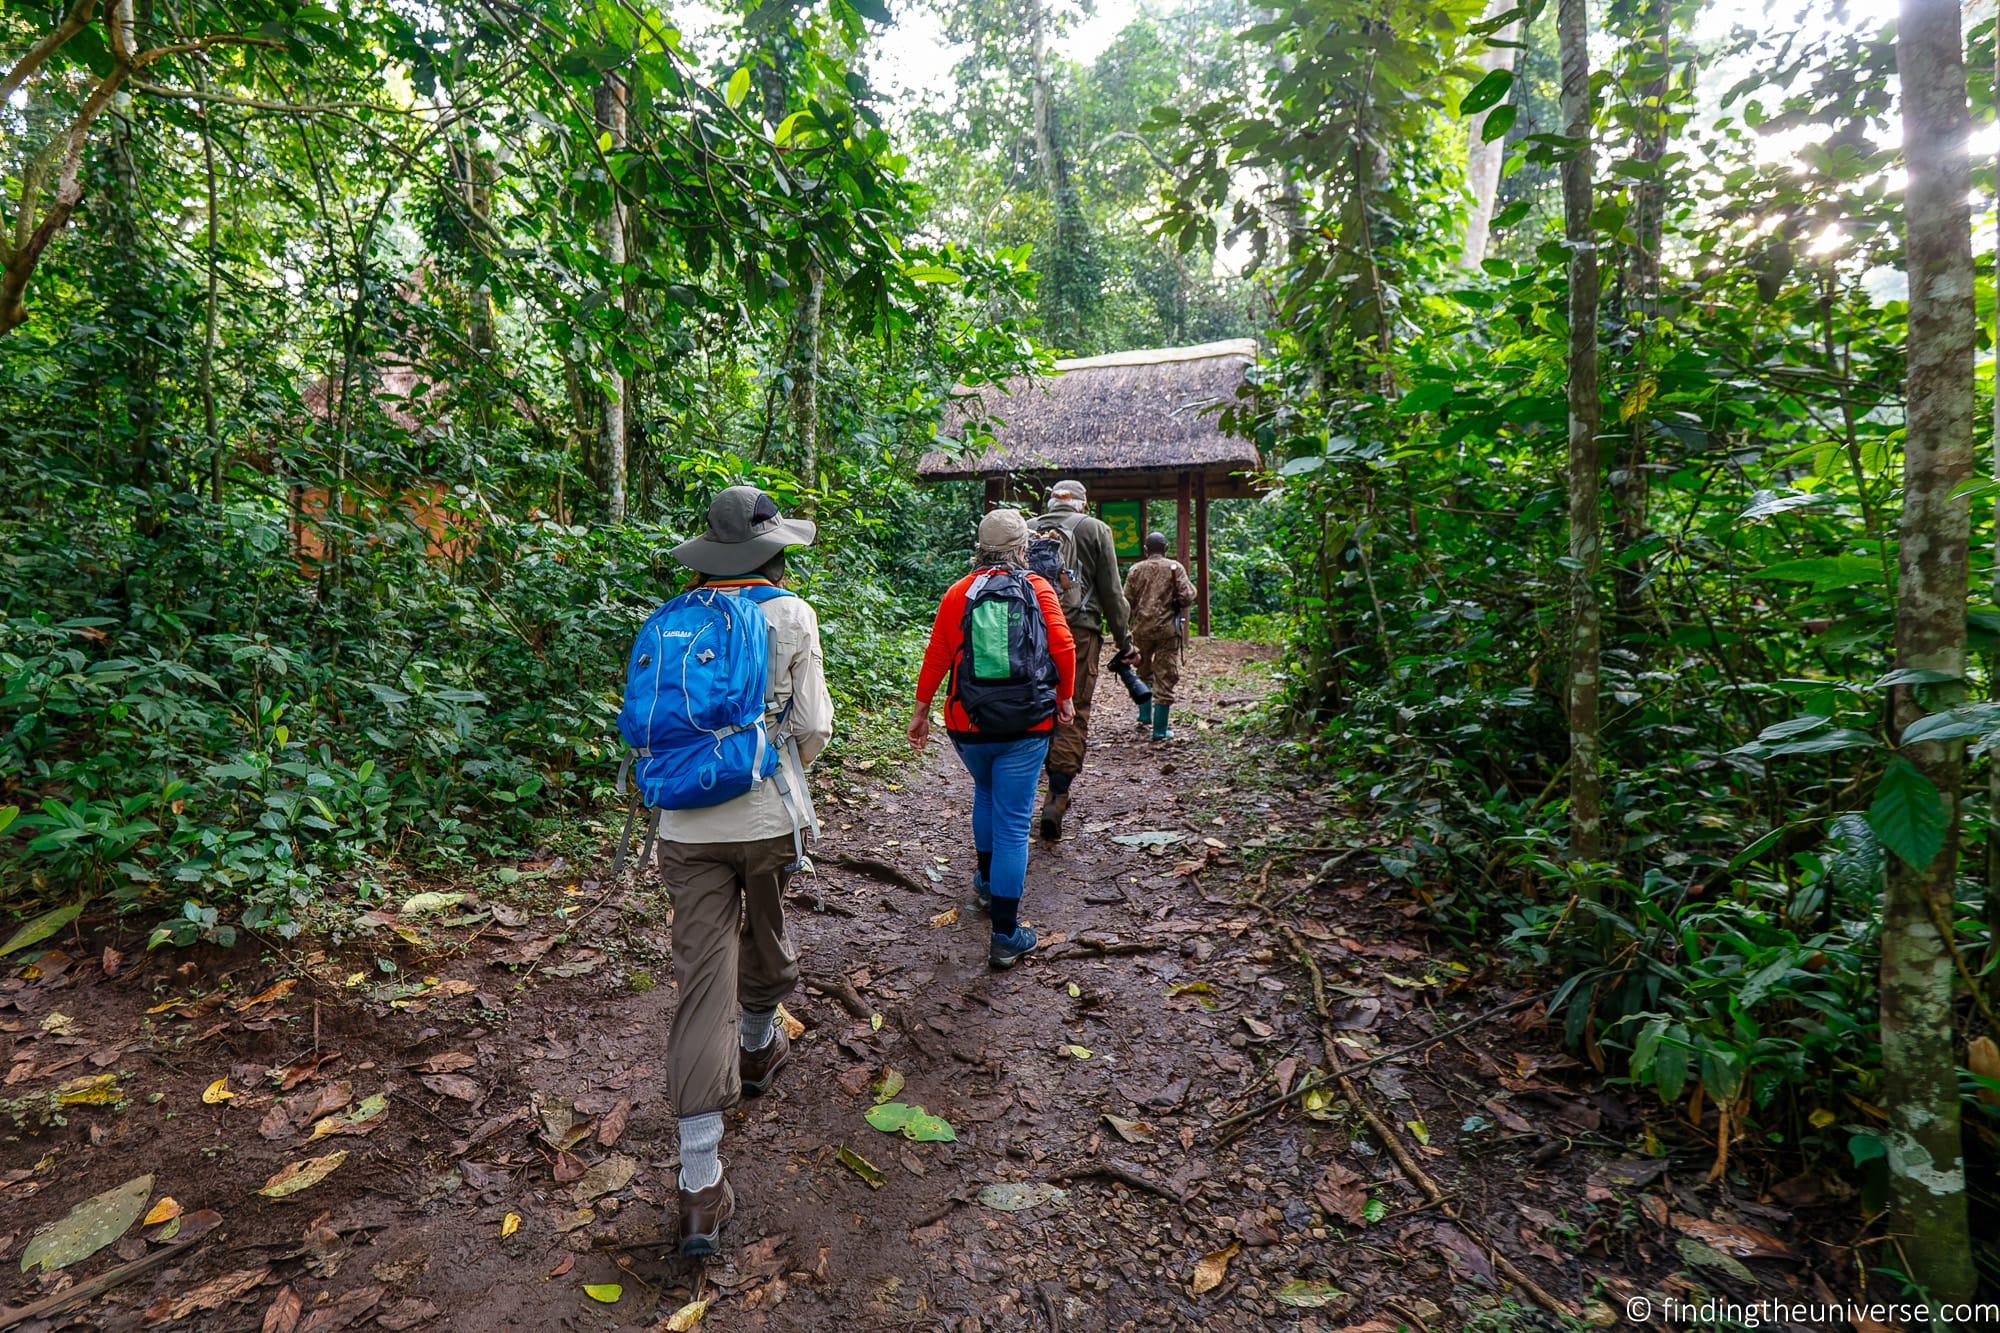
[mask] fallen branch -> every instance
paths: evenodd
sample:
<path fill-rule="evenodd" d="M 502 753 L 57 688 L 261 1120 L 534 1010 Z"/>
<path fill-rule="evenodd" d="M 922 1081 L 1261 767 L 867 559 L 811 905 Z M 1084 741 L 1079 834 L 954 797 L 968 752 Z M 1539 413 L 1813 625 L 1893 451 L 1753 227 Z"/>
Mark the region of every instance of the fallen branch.
<path fill-rule="evenodd" d="M 1088 1179 L 1108 1179 L 1167 1200 L 1181 1207 L 1186 1207 L 1185 1197 L 1171 1187 L 1127 1164 L 1110 1159 L 1101 1159 L 1059 1171 L 1048 1178 L 1052 1182 L 1071 1182 Z"/>
<path fill-rule="evenodd" d="M 212 1225 L 200 1233 L 176 1244 L 171 1244 L 133 1261 L 117 1266 L 67 1289 L 25 1306 L 0 1309 L 0 1332 L 55 1314 L 87 1301 L 196 1248 L 217 1232 Z"/>
<path fill-rule="evenodd" d="M 1108 940 L 1090 936 L 1079 936 L 1051 948 L 1046 957 L 1057 958 L 1079 953 L 1094 956 L 1116 956 L 1141 954 L 1171 950 L 1179 946 L 1176 940 L 1138 940 L 1130 941 Z"/>
<path fill-rule="evenodd" d="M 846 978 L 802 973 L 799 979 L 801 984 L 833 999 L 852 1016 L 863 1019 L 870 1019 L 875 1012 Z"/>
<path fill-rule="evenodd" d="M 1328 1074 L 1305 1080 L 1285 1093 L 1210 1125 L 1211 1132 L 1223 1130 L 1276 1109 L 1307 1093 L 1368 1069 L 1425 1049 L 1459 1033 L 1547 998 L 1554 991 L 1546 991 L 1535 995 L 1522 997 L 1483 1012 L 1419 1040 L 1392 1049 L 1360 1062 L 1344 1066 L 1339 1074 Z"/>
<path fill-rule="evenodd" d="M 1490 1260 L 1495 1268 L 1549 1311 L 1569 1320 L 1579 1318 L 1576 1311 L 1530 1278 L 1502 1252 L 1489 1243 L 1450 1201 L 1451 1196 L 1419 1165 L 1393 1129 L 1377 1113 L 1347 1071 L 1338 1052 L 1323 974 L 1305 941 L 1289 926 L 1279 921 L 1277 927 L 1309 973 L 1315 1012 L 1319 1019 L 1325 1064 L 1332 1070 L 1343 1094 L 1407 1177 L 1444 1216 L 1452 1220 Z"/>
<path fill-rule="evenodd" d="M 927 893 L 931 891 L 931 886 L 919 881 L 895 866 L 873 858 L 855 857 L 838 854 L 824 854 L 818 858 L 823 863 L 845 869 L 896 885 L 914 892 Z"/>

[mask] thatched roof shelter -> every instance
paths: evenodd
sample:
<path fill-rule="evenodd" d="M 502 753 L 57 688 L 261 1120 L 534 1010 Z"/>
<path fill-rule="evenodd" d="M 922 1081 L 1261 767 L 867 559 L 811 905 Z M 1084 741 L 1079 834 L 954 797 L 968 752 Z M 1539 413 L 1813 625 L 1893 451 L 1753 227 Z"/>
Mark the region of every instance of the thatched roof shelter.
<path fill-rule="evenodd" d="M 1148 529 L 1148 502 L 1173 497 L 1177 503 L 1179 559 L 1194 560 L 1200 632 L 1208 633 L 1208 500 L 1252 495 L 1260 459 L 1254 443 L 1225 433 L 1218 412 L 1236 399 L 1258 350 L 1254 339 L 1238 339 L 1186 347 L 1139 350 L 1057 361 L 1053 377 L 1026 377 L 964 394 L 954 408 L 946 432 L 960 436 L 976 421 L 991 428 L 995 441 L 979 456 L 940 449 L 925 455 L 917 470 L 921 483 L 984 479 L 988 509 L 1003 503 L 1032 505 L 1055 479 L 1071 478 L 1084 482 L 1094 503 L 1119 536 L 1121 555 L 1137 555 L 1138 537 Z"/>
<path fill-rule="evenodd" d="M 986 417 L 996 436 L 994 444 L 976 458 L 933 450 L 919 464 L 920 480 L 1005 479 L 1029 486 L 1063 477 L 1102 483 L 1124 496 L 1173 494 L 1183 472 L 1207 476 L 1211 494 L 1248 493 L 1247 475 L 1260 465 L 1255 444 L 1222 432 L 1218 410 L 1234 401 L 1257 351 L 1254 339 L 1238 339 L 1187 347 L 1139 350 L 1057 361 L 1053 377 L 1024 377 L 962 397 L 946 429 L 957 435 L 971 422 Z"/>

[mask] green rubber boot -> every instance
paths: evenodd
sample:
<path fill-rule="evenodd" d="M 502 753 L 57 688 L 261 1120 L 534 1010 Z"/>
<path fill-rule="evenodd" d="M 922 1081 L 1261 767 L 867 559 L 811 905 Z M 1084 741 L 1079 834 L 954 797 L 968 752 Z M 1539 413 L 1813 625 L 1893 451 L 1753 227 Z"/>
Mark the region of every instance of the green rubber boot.
<path fill-rule="evenodd" d="M 1174 735 L 1169 725 L 1170 705 L 1155 704 L 1152 709 L 1152 740 L 1159 741 L 1173 739 Z"/>
<path fill-rule="evenodd" d="M 1143 727 L 1151 725 L 1153 718 L 1153 703 L 1150 697 L 1138 703 L 1138 724 Z"/>

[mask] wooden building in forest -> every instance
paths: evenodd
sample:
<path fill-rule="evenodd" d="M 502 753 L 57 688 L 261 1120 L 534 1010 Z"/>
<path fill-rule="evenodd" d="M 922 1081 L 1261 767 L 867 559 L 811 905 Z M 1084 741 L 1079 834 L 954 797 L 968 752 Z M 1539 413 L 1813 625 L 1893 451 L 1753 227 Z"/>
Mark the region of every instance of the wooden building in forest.
<path fill-rule="evenodd" d="M 1192 573 L 1198 592 L 1196 627 L 1201 634 L 1210 633 L 1209 501 L 1254 495 L 1260 459 L 1253 442 L 1227 434 L 1219 423 L 1219 410 L 1236 400 L 1257 351 L 1254 339 L 1238 339 L 1186 347 L 1138 350 L 1055 362 L 1054 376 L 1021 378 L 963 393 L 948 429 L 957 435 L 982 418 L 995 438 L 982 454 L 933 450 L 919 464 L 920 482 L 984 480 L 986 509 L 1009 503 L 1034 511 L 1054 481 L 1073 478 L 1087 486 L 1093 508 L 1113 529 L 1122 559 L 1140 555 L 1152 504 L 1175 504 L 1178 558 Z"/>

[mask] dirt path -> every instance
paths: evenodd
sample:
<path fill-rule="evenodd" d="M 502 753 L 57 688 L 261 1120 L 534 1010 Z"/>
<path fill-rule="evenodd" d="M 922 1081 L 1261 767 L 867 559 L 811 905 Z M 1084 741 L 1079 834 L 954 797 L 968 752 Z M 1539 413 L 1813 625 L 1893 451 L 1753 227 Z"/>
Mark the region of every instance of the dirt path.
<path fill-rule="evenodd" d="M 986 970 L 984 925 L 969 908 L 968 783 L 948 752 L 882 779 L 851 773 L 822 804 L 833 834 L 818 882 L 793 904 L 809 974 L 824 984 L 790 1006 L 806 1030 L 777 1090 L 731 1116 L 723 1153 L 742 1202 L 725 1259 L 698 1269 L 662 1258 L 650 1243 L 670 1235 L 674 1121 L 660 1089 L 673 988 L 667 918 L 655 888 L 606 885 L 555 860 L 502 868 L 472 901 L 378 914 L 367 936 L 296 953 L 140 953 L 134 941 L 68 943 L 0 981 L 0 1038 L 13 1046 L 4 1094 L 27 1128 L 0 1146 L 0 1301 L 17 1307 L 163 1247 L 140 1230 L 56 1277 L 17 1271 L 31 1231 L 142 1172 L 188 1211 L 220 1214 L 212 1232 L 43 1327 L 646 1329 L 706 1296 L 705 1328 L 1418 1329 L 1553 1327 L 1507 1268 L 1599 1323 L 1630 1293 L 1662 1290 L 1692 1219 L 1713 1248 L 1778 1225 L 1749 1202 L 1729 1212 L 1662 1195 L 1673 1161 L 1612 1161 L 1638 1123 L 1624 1103 L 1511 1019 L 1364 1073 L 1359 1091 L 1408 1163 L 1439 1182 L 1442 1204 L 1415 1186 L 1337 1086 L 1227 1134 L 1214 1123 L 1313 1075 L 1329 1042 L 1350 1063 L 1409 1042 L 1517 993 L 1473 985 L 1426 941 L 1421 910 L 1393 885 L 1350 876 L 1313 832 L 1333 799 L 1272 774 L 1267 746 L 1224 725 L 1267 689 L 1258 654 L 1235 644 L 1202 645 L 1180 745 L 1153 748 L 1108 708 L 1066 840 L 1034 853 L 1024 915 L 1044 932 L 1044 956 L 1007 974 Z M 880 1078 L 954 1127 L 955 1142 L 913 1142 L 864 1121 Z M 331 1175 L 283 1200 L 257 1193 L 283 1166 L 345 1151 Z M 1756 1277 L 1801 1289 L 1785 1243 L 1767 1235 Z M 110 1074 L 117 1105 L 52 1104 L 56 1088 L 90 1091 Z M 1325 1025 L 1297 949 L 1320 971 Z M 841 1158 L 844 1148 L 880 1173 L 873 1184 Z M 895 868 L 900 884 L 852 863 L 861 857 Z M 584 1285 L 620 1287 L 615 1304 L 592 1300 Z M 234 1097 L 204 1104 L 215 1079 Z"/>

